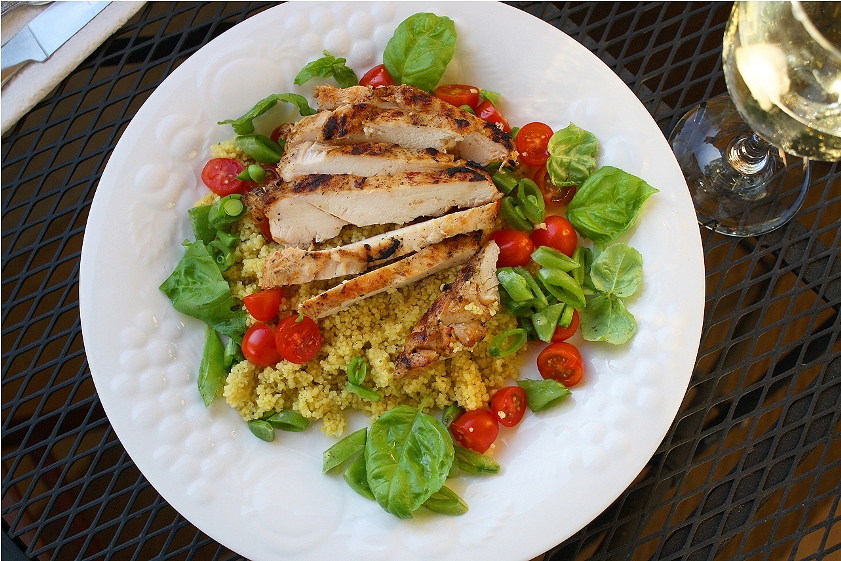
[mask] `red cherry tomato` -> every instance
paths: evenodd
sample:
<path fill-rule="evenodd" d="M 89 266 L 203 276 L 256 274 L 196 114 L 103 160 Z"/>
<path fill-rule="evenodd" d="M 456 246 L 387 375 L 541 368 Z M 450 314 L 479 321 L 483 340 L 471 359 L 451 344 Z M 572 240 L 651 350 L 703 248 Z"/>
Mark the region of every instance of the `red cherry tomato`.
<path fill-rule="evenodd" d="M 499 125 L 504 132 L 510 132 L 511 129 L 507 121 L 489 100 L 485 99 L 475 108 L 476 116 L 488 122 Z"/>
<path fill-rule="evenodd" d="M 544 379 L 553 379 L 568 387 L 572 387 L 579 383 L 583 375 L 583 363 L 582 358 L 577 348 L 566 342 L 555 342 L 544 348 L 537 357 L 537 363 L 538 371 Z"/>
<path fill-rule="evenodd" d="M 551 339 L 553 343 L 565 341 L 571 337 L 577 330 L 580 324 L 580 317 L 578 312 L 576 309 L 573 313 L 572 319 L 568 327 L 557 326 Z"/>
<path fill-rule="evenodd" d="M 531 254 L 535 248 L 533 241 L 523 232 L 516 230 L 499 230 L 491 233 L 489 238 L 497 243 L 500 249 L 500 253 L 497 262 L 497 267 L 507 267 L 524 266 L 528 264 L 531 258 Z"/>
<path fill-rule="evenodd" d="M 270 225 L 270 221 L 265 217 L 263 217 L 259 224 L 261 232 L 265 239 L 270 242 L 273 242 L 274 240 L 271 233 Z"/>
<path fill-rule="evenodd" d="M 206 163 L 201 173 L 201 177 L 204 184 L 212 191 L 218 195 L 223 197 L 231 194 L 240 193 L 244 193 L 249 187 L 249 183 L 236 178 L 246 168 L 243 164 L 236 160 L 228 158 L 213 158 Z"/>
<path fill-rule="evenodd" d="M 536 170 L 532 178 L 541 190 L 547 207 L 562 207 L 568 205 L 571 200 L 576 193 L 577 187 L 575 186 L 557 187 L 550 179 L 547 168 L 544 164 Z"/>
<path fill-rule="evenodd" d="M 275 341 L 277 350 L 284 359 L 297 364 L 303 364 L 314 358 L 322 343 L 322 337 L 316 321 L 304 315 L 299 322 L 299 316 L 291 315 L 280 321 L 277 328 Z"/>
<path fill-rule="evenodd" d="M 276 365 L 282 359 L 275 345 L 275 334 L 272 327 L 263 323 L 255 323 L 248 329 L 243 337 L 241 348 L 244 356 L 248 361 L 257 366 L 264 367 Z"/>
<path fill-rule="evenodd" d="M 279 126 L 275 128 L 272 132 L 269 138 L 275 142 L 278 142 L 280 138 L 280 134 L 283 127 L 283 125 L 279 125 Z"/>
<path fill-rule="evenodd" d="M 243 302 L 249 313 L 256 319 L 263 322 L 269 321 L 278 315 L 280 306 L 283 300 L 284 296 L 282 288 L 270 288 L 244 297 Z"/>
<path fill-rule="evenodd" d="M 525 125 L 518 131 L 515 141 L 516 148 L 519 155 L 519 160 L 529 166 L 533 167 L 544 166 L 549 156 L 548 147 L 548 143 L 553 134 L 552 128 L 542 122 L 532 122 Z"/>
<path fill-rule="evenodd" d="M 473 86 L 461 84 L 451 84 L 438 87 L 434 89 L 435 96 L 457 107 L 466 105 L 475 110 L 479 102 L 480 89 Z"/>
<path fill-rule="evenodd" d="M 379 86 L 387 86 L 396 85 L 392 77 L 386 69 L 384 65 L 381 64 L 374 67 L 363 75 L 363 76 L 359 81 L 359 85 L 364 86 L 378 87 Z"/>
<path fill-rule="evenodd" d="M 499 430 L 497 418 L 489 409 L 478 409 L 466 412 L 457 418 L 450 426 L 450 431 L 456 444 L 468 449 L 484 454 L 497 437 Z"/>
<path fill-rule="evenodd" d="M 561 216 L 553 215 L 549 215 L 544 220 L 545 228 L 535 228 L 531 235 L 532 241 L 535 247 L 546 246 L 553 248 L 570 257 L 571 257 L 577 246 L 578 241 L 576 232 L 573 226 L 569 220 Z"/>
<path fill-rule="evenodd" d="M 519 386 L 506 386 L 498 391 L 491 400 L 491 408 L 501 424 L 507 427 L 513 427 L 521 421 L 525 413 L 527 405 L 527 396 L 525 390 Z"/>

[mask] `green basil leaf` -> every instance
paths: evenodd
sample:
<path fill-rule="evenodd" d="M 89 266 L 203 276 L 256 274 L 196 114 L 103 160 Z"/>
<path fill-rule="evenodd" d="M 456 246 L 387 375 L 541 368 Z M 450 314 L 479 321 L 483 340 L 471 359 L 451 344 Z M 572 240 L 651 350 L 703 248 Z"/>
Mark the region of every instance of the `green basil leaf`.
<path fill-rule="evenodd" d="M 643 282 L 642 255 L 636 250 L 623 243 L 617 243 L 606 248 L 593 262 L 591 266 L 590 274 L 593 285 L 600 292 L 607 295 L 613 295 L 623 299 L 629 297 L 637 292 Z"/>
<path fill-rule="evenodd" d="M 176 310 L 204 322 L 218 332 L 229 336 L 240 342 L 246 329 L 246 314 L 234 300 L 230 288 L 204 243 L 199 240 L 186 246 L 186 251 L 173 272 L 159 288 L 168 296 Z"/>
<path fill-rule="evenodd" d="M 547 170 L 552 183 L 558 187 L 579 186 L 591 175 L 597 166 L 596 158 L 598 154 L 599 146 L 597 139 L 592 133 L 582 129 L 571 123 L 568 127 L 556 131 L 549 140 L 548 149 L 550 155 L 547 161 Z"/>
<path fill-rule="evenodd" d="M 379 504 L 387 511 L 403 519 L 411 518 L 413 512 L 442 487 L 450 470 L 454 456 L 453 442 L 447 430 L 440 421 L 416 408 L 401 405 L 383 414 L 371 425 L 365 447 L 365 459 L 369 486 Z"/>
<path fill-rule="evenodd" d="M 450 18 L 429 13 L 418 13 L 401 22 L 396 29 L 393 36 L 387 43 L 383 56 L 383 63 L 396 83 L 413 85 L 423 90 L 431 92 L 440 80 L 455 51 L 456 35 L 455 24 Z"/>
<path fill-rule="evenodd" d="M 539 380 L 523 379 L 516 383 L 526 391 L 527 398 L 527 402 L 532 411 L 537 412 L 550 408 L 564 400 L 571 395 L 570 390 L 560 383 L 552 379 Z"/>
<path fill-rule="evenodd" d="M 231 124 L 235 132 L 240 135 L 252 134 L 255 130 L 253 123 L 253 119 L 265 113 L 280 101 L 291 103 L 296 106 L 302 116 L 312 115 L 317 112 L 309 106 L 306 98 L 298 94 L 293 93 L 271 94 L 258 102 L 247 113 L 236 119 L 217 122 L 218 125 Z"/>
<path fill-rule="evenodd" d="M 581 332 L 584 339 L 588 341 L 603 341 L 613 344 L 622 344 L 626 342 L 635 334 L 637 327 L 634 317 L 627 309 L 621 299 L 613 295 L 600 295 L 588 301 L 586 308 L 581 312 L 580 319 Z"/>
<path fill-rule="evenodd" d="M 605 244 L 612 241 L 634 223 L 643 204 L 650 196 L 658 191 L 641 179 L 615 167 L 603 166 L 587 179 L 579 189 L 567 207 L 567 217 L 581 235 L 598 243 Z"/>
<path fill-rule="evenodd" d="M 339 85 L 343 88 L 354 86 L 358 84 L 358 80 L 354 72 L 351 68 L 347 67 L 345 58 L 337 58 L 325 50 L 322 57 L 305 65 L 303 69 L 298 73 L 294 81 L 295 85 L 301 85 L 315 77 L 321 77 L 325 78 L 334 77 Z"/>
<path fill-rule="evenodd" d="M 205 342 L 198 375 L 198 386 L 199 392 L 206 407 L 220 394 L 228 373 L 228 369 L 225 363 L 225 350 L 215 330 L 210 327 L 206 327 Z"/>

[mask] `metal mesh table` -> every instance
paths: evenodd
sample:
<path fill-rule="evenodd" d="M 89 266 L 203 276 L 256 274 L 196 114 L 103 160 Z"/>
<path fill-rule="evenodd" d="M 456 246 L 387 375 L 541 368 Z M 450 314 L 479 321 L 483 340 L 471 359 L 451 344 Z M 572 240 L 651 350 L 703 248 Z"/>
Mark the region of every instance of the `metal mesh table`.
<path fill-rule="evenodd" d="M 79 260 L 87 213 L 104 166 L 121 133 L 150 93 L 185 59 L 221 32 L 270 5 L 263 3 L 150 3 L 104 44 L 2 138 L 2 553 L 5 559 L 240 559 L 192 526 L 159 496 L 131 461 L 108 422 L 93 386 L 81 338 L 78 299 Z M 840 165 L 815 163 L 809 196 L 795 220 L 778 231 L 756 238 L 732 239 L 701 229 L 706 267 L 706 309 L 701 344 L 690 386 L 678 415 L 651 461 L 616 502 L 578 533 L 543 556 L 548 561 L 575 559 L 841 559 L 841 383 L 839 222 L 841 217 Z M 667 135 L 687 109 L 726 90 L 720 63 L 721 40 L 730 5 L 719 3 L 574 3 L 515 3 L 570 35 L 601 58 L 632 89 Z"/>

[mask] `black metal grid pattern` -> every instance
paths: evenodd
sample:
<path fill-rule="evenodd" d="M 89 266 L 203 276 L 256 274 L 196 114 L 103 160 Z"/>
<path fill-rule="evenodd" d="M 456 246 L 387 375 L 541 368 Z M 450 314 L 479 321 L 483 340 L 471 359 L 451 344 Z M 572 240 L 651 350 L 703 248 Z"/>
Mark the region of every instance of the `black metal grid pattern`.
<path fill-rule="evenodd" d="M 153 90 L 179 63 L 222 31 L 267 7 L 264 3 L 150 3 L 2 138 L 2 489 L 3 555 L 13 559 L 241 559 L 197 530 L 162 499 L 139 472 L 112 431 L 96 395 L 85 358 L 78 315 L 79 257 L 88 208 L 108 157 L 128 122 Z M 839 307 L 841 296 L 839 164 L 815 164 L 809 197 L 793 223 L 764 237 L 735 240 L 702 230 L 707 287 L 704 329 L 694 375 L 679 414 L 654 457 L 629 489 L 595 521 L 545 555 L 545 560 L 590 559 L 841 559 L 841 460 Z M 627 83 L 667 135 L 686 109 L 726 90 L 720 66 L 720 43 L 730 4 L 682 3 L 516 3 L 519 7 L 553 24 L 594 52 Z"/>

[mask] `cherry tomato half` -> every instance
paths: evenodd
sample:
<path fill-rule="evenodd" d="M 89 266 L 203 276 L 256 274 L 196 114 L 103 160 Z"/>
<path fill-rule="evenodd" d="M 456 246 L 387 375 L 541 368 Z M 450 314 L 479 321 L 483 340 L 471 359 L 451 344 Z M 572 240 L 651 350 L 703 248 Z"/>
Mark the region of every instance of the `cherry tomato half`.
<path fill-rule="evenodd" d="M 579 313 L 576 309 L 573 313 L 572 319 L 568 327 L 557 326 L 551 339 L 552 343 L 565 341 L 571 337 L 577 330 L 580 324 L 580 318 Z"/>
<path fill-rule="evenodd" d="M 549 345 L 541 351 L 537 358 L 538 371 L 544 379 L 554 379 L 569 388 L 579 383 L 583 375 L 583 362 L 580 354 L 576 347 L 566 342 L 557 342 Z"/>
<path fill-rule="evenodd" d="M 434 89 L 435 96 L 457 107 L 466 105 L 475 110 L 479 102 L 480 89 L 473 86 L 461 84 L 451 84 L 438 87 Z"/>
<path fill-rule="evenodd" d="M 530 122 L 522 127 L 516 135 L 515 143 L 517 151 L 519 154 L 519 160 L 529 166 L 536 167 L 544 165 L 549 157 L 548 147 L 548 143 L 553 134 L 552 128 L 542 122 Z"/>
<path fill-rule="evenodd" d="M 562 207 L 568 205 L 571 200 L 576 193 L 577 187 L 575 186 L 557 187 L 551 180 L 548 173 L 547 167 L 544 165 L 536 169 L 532 178 L 541 190 L 547 207 Z"/>
<path fill-rule="evenodd" d="M 475 108 L 476 116 L 490 123 L 499 125 L 503 131 L 507 133 L 511 131 L 511 128 L 506 120 L 489 100 L 485 99 Z"/>
<path fill-rule="evenodd" d="M 578 241 L 576 232 L 570 221 L 564 217 L 555 215 L 549 215 L 544 218 L 545 228 L 535 228 L 531 235 L 532 241 L 535 247 L 546 246 L 553 248 L 570 257 L 572 256 L 577 246 Z"/>
<path fill-rule="evenodd" d="M 242 301 L 249 313 L 256 319 L 263 322 L 269 321 L 278 315 L 280 306 L 283 300 L 284 296 L 282 288 L 271 288 L 245 296 Z"/>
<path fill-rule="evenodd" d="M 266 217 L 263 217 L 259 224 L 261 232 L 265 239 L 270 242 L 273 242 L 274 240 L 271 233 L 270 222 Z"/>
<path fill-rule="evenodd" d="M 277 350 L 282 358 L 297 364 L 303 364 L 314 358 L 322 343 L 322 337 L 316 321 L 304 315 L 299 322 L 299 316 L 291 315 L 280 321 L 277 327 L 275 340 Z"/>
<path fill-rule="evenodd" d="M 450 431 L 456 444 L 468 449 L 484 454 L 498 436 L 499 428 L 496 415 L 488 409 L 478 409 L 466 412 L 457 418 L 450 426 Z"/>
<path fill-rule="evenodd" d="M 201 173 L 201 177 L 204 184 L 213 192 L 222 197 L 232 194 L 245 192 L 249 186 L 247 182 L 237 179 L 237 176 L 246 168 L 243 164 L 236 160 L 228 158 L 213 158 L 206 163 Z"/>
<path fill-rule="evenodd" d="M 513 427 L 521 421 L 525 413 L 527 406 L 527 396 L 525 390 L 519 386 L 507 386 L 501 389 L 495 394 L 491 400 L 491 408 L 501 424 L 507 427 Z"/>
<path fill-rule="evenodd" d="M 526 233 L 516 230 L 499 230 L 491 233 L 489 238 L 497 243 L 500 249 L 500 253 L 497 262 L 497 267 L 507 267 L 526 266 L 530 261 L 531 255 L 535 247 L 533 242 Z"/>
<path fill-rule="evenodd" d="M 363 75 L 363 76 L 359 81 L 359 85 L 364 86 L 378 87 L 379 86 L 387 86 L 396 85 L 392 77 L 386 69 L 384 65 L 381 64 L 374 67 Z"/>
<path fill-rule="evenodd" d="M 264 367 L 276 365 L 281 359 L 275 344 L 275 333 L 271 326 L 263 323 L 255 323 L 248 329 L 243 337 L 241 348 L 244 356 L 248 361 L 257 366 Z"/>

